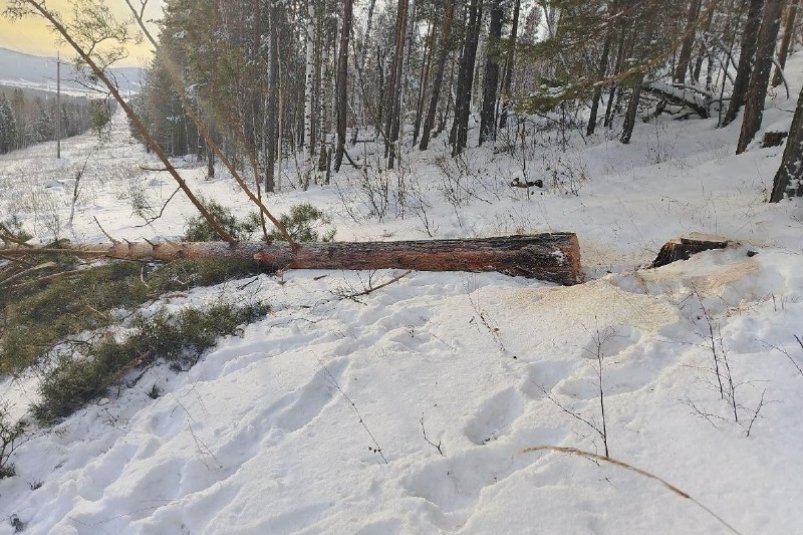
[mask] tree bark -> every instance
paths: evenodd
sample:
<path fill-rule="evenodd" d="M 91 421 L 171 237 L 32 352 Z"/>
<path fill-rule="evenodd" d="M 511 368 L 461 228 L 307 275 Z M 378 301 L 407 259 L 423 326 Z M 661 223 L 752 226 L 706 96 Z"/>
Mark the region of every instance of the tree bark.
<path fill-rule="evenodd" d="M 764 107 L 775 52 L 775 48 L 784 4 L 784 0 L 768 0 L 765 7 L 763 20 L 759 31 L 758 44 L 756 50 L 755 68 L 751 77 L 745 105 L 745 109 L 740 137 L 737 146 L 736 154 L 742 154 L 761 127 Z"/>
<path fill-rule="evenodd" d="M 347 122 L 347 108 L 348 96 L 347 92 L 348 72 L 348 60 L 349 40 L 351 32 L 353 13 L 353 0 L 344 0 L 343 22 L 340 40 L 337 74 L 336 103 L 337 101 L 336 119 L 337 141 L 334 168 L 336 172 L 340 170 L 345 149 Z"/>
<path fill-rule="evenodd" d="M 416 106 L 415 120 L 413 128 L 413 145 L 417 144 L 424 108 L 431 69 L 436 32 L 434 22 L 430 22 L 429 33 L 427 40 L 421 69 L 419 94 Z"/>
<path fill-rule="evenodd" d="M 233 245 L 221 242 L 183 243 L 130 243 L 74 245 L 64 249 L 49 249 L 10 244 L 0 248 L 0 254 L 10 257 L 66 252 L 85 257 L 107 257 L 120 259 L 170 261 L 187 258 L 220 258 L 248 260 L 253 259 L 260 265 L 271 270 L 300 269 L 344 269 L 348 270 L 409 269 L 421 271 L 445 271 L 498 272 L 510 275 L 541 279 L 566 285 L 576 284 L 582 281 L 579 245 L 576 235 L 571 233 L 551 233 L 526 236 L 513 236 L 476 239 L 420 241 L 378 242 L 309 243 L 294 251 L 284 243 L 240 243 Z"/>
<path fill-rule="evenodd" d="M 700 32 L 704 38 L 701 40 L 698 54 L 693 71 L 692 76 L 695 83 L 699 83 L 702 66 L 704 58 L 708 55 L 709 63 L 709 68 L 707 74 L 706 90 L 710 88 L 710 83 L 711 71 L 710 66 L 712 59 L 712 55 L 710 52 L 710 48 L 706 46 L 705 38 L 709 31 L 713 22 L 714 9 L 706 9 L 708 13 Z"/>
<path fill-rule="evenodd" d="M 604 79 L 608 68 L 610 52 L 614 33 L 613 21 L 611 15 L 615 16 L 618 8 L 618 2 L 614 1 L 610 5 L 609 19 L 599 66 L 597 73 L 599 80 Z M 588 123 L 587 122 L 586 135 L 592 136 L 596 128 L 599 105 L 601 98 L 603 86 L 597 85 L 594 90 Z"/>
<path fill-rule="evenodd" d="M 398 124 L 401 111 L 401 102 L 400 102 L 404 61 L 405 45 L 407 34 L 407 26 L 409 6 L 409 0 L 399 0 L 397 14 L 395 40 L 395 48 L 391 73 L 386 89 L 387 98 L 385 124 L 387 165 L 390 170 L 395 166 L 396 150 L 396 144 L 398 140 Z"/>
<path fill-rule="evenodd" d="M 696 25 L 701 6 L 701 0 L 692 0 L 689 6 L 689 10 L 686 25 L 686 35 L 683 40 L 674 75 L 674 81 L 680 83 L 685 83 L 686 79 L 686 75 L 690 61 L 696 33 L 690 30 Z"/>
<path fill-rule="evenodd" d="M 631 139 L 636 120 L 637 113 L 644 79 L 644 75 L 642 72 L 638 77 L 632 90 L 624 120 L 623 129 L 620 139 L 621 144 L 629 144 Z"/>
<path fill-rule="evenodd" d="M 272 5 L 269 12 L 270 18 L 270 52 L 268 73 L 267 118 L 265 142 L 266 147 L 265 192 L 272 193 L 276 190 L 275 171 L 277 156 L 277 139 L 278 99 L 279 95 L 278 82 L 279 57 L 278 46 L 279 41 L 278 36 L 278 15 L 279 9 Z"/>
<path fill-rule="evenodd" d="M 788 6 L 784 26 L 784 31 L 778 55 L 778 64 L 781 68 L 776 67 L 775 73 L 772 82 L 773 87 L 779 86 L 783 80 L 783 71 L 790 48 L 791 42 L 794 35 L 797 12 L 799 8 L 800 0 L 792 0 Z"/>
<path fill-rule="evenodd" d="M 445 68 L 449 53 L 449 46 L 451 29 L 454 15 L 455 0 L 444 0 L 444 17 L 441 32 L 439 55 L 430 101 L 423 127 L 419 147 L 422 151 L 427 149 L 431 133 L 434 125 L 438 102 L 440 98 L 441 89 L 445 72 Z"/>
<path fill-rule="evenodd" d="M 304 146 L 308 155 L 308 167 L 312 170 L 312 164 L 317 147 L 313 132 L 315 119 L 313 112 L 314 100 L 314 95 L 316 44 L 316 13 L 314 0 L 309 0 L 307 16 L 308 18 L 306 26 L 305 37 L 306 48 L 305 53 L 305 82 L 304 105 Z"/>
<path fill-rule="evenodd" d="M 758 34 L 761 24 L 762 12 L 764 5 L 764 0 L 751 0 L 749 7 L 746 23 L 744 27 L 737 73 L 732 92 L 729 106 L 721 125 L 726 126 L 733 121 L 744 103 L 753 69 Z"/>
<path fill-rule="evenodd" d="M 495 112 L 496 108 L 497 88 L 499 84 L 499 66 L 498 59 L 504 11 L 500 0 L 494 0 L 490 13 L 489 36 L 486 48 L 486 61 L 483 86 L 483 101 L 480 119 L 479 145 L 488 140 L 496 140 L 496 119 Z"/>
<path fill-rule="evenodd" d="M 781 165 L 775 176 L 770 202 L 778 202 L 787 196 L 803 196 L 803 90 L 801 90 L 788 138 Z"/>
<path fill-rule="evenodd" d="M 464 48 L 460 63 L 460 68 L 458 76 L 453 127 L 449 137 L 452 144 L 452 156 L 457 156 L 467 147 L 468 124 L 471 105 L 471 94 L 473 83 L 474 70 L 482 17 L 482 0 L 472 0 L 469 12 L 469 21 L 467 27 Z"/>
<path fill-rule="evenodd" d="M 501 97 L 502 99 L 499 123 L 499 128 L 505 128 L 507 125 L 507 120 L 510 110 L 511 92 L 513 72 L 515 65 L 515 52 L 517 40 L 521 4 L 521 0 L 515 0 L 512 24 L 508 45 L 507 55 L 505 65 L 505 72 L 502 85 Z"/>
<path fill-rule="evenodd" d="M 619 35 L 618 40 L 616 62 L 613 71 L 617 75 L 621 72 L 624 60 L 625 52 L 627 45 L 628 23 L 623 19 L 619 25 Z M 618 83 L 611 83 L 607 100 L 604 124 L 606 128 L 612 127 L 614 115 L 614 101 L 616 96 L 617 90 L 622 91 Z"/>

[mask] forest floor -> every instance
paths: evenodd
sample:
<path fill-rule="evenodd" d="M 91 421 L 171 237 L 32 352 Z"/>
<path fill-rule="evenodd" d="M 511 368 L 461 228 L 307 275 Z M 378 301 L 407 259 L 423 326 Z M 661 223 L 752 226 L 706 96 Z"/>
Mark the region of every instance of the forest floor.
<path fill-rule="evenodd" d="M 471 149 L 456 163 L 447 158 L 441 137 L 425 153 L 411 152 L 396 172 L 366 174 L 347 168 L 329 186 L 293 191 L 298 175 L 289 167 L 281 173 L 284 192 L 268 198 L 279 213 L 302 201 L 330 212 L 339 240 L 450 238 L 558 231 L 578 233 L 587 283 L 569 288 L 496 274 L 414 273 L 359 299 L 343 298 L 401 273 L 291 271 L 279 276 L 265 275 L 164 297 L 144 311 L 260 299 L 273 307 L 269 316 L 222 341 L 185 374 L 161 365 L 150 368 L 134 387 L 117 390 L 50 429 L 35 430 L 15 455 L 18 477 L 0 481 L 0 517 L 20 516 L 30 534 L 498 533 L 659 534 L 734 532 L 698 505 L 702 504 L 739 533 L 794 533 L 803 523 L 803 401 L 803 348 L 794 337 L 803 335 L 803 207 L 800 202 L 765 203 L 784 147 L 762 148 L 755 142 L 743 156 L 733 155 L 740 125 L 717 130 L 715 120 L 663 120 L 639 124 L 628 147 L 604 131 L 586 140 L 570 131 L 565 152 L 555 131 L 511 152 L 504 134 L 494 147 Z M 89 134 L 65 141 L 59 162 L 50 143 L 0 157 L 0 214 L 17 214 L 34 233 L 83 241 L 106 240 L 93 217 L 116 239 L 177 238 L 193 208 L 177 195 L 160 218 L 145 227 L 135 211 L 157 211 L 175 189 L 166 174 L 141 168 L 159 166 L 129 135 L 119 115 L 104 143 Z M 736 245 L 654 270 L 643 270 L 666 240 L 695 230 L 736 240 Z M 544 444 L 604 453 L 600 407 L 600 363 L 609 455 L 665 479 L 700 503 L 683 498 L 656 481 L 606 463 L 552 451 L 524 451 Z M 243 215 L 248 203 L 224 174 L 206 181 L 204 166 L 186 160 L 191 187 Z M 803 76 L 792 77 L 791 98 L 781 89 L 768 102 L 764 131 L 788 129 Z M 0 383 L 0 394 L 19 416 L 37 399 L 36 372 Z M 546 189 L 527 192 L 507 185 L 514 178 L 544 180 Z M 366 144 L 351 155 L 376 167 L 380 149 Z M 73 221 L 69 223 L 76 173 L 83 169 Z M 787 72 L 803 73 L 803 53 L 791 57 Z M 154 401 L 147 395 L 155 384 L 162 395 Z M 3 521 L 0 534 L 14 531 Z"/>

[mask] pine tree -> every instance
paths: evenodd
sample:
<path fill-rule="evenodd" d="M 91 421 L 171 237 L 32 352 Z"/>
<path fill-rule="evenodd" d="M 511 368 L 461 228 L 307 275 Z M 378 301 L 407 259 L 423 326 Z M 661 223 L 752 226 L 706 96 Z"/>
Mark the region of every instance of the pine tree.
<path fill-rule="evenodd" d="M 337 140 L 335 158 L 335 171 L 339 171 L 345 151 L 346 131 L 347 126 L 348 84 L 348 63 L 350 38 L 352 30 L 353 4 L 352 0 L 344 0 L 342 27 L 339 47 L 336 90 L 337 114 L 336 128 L 337 132 Z"/>
<path fill-rule="evenodd" d="M 504 128 L 507 124 L 507 119 L 509 112 L 511 97 L 512 82 L 516 58 L 515 54 L 518 36 L 521 7 L 521 0 L 514 0 L 512 24 L 510 34 L 506 44 L 506 51 L 505 68 L 501 91 L 501 109 L 499 123 L 499 128 Z"/>
<path fill-rule="evenodd" d="M 0 153 L 6 153 L 13 150 L 17 137 L 17 128 L 16 121 L 6 97 L 4 93 L 0 93 Z"/>
<path fill-rule="evenodd" d="M 803 196 L 803 90 L 801 90 L 788 138 L 781 165 L 775 176 L 770 202 L 778 202 L 787 196 Z"/>
<path fill-rule="evenodd" d="M 446 63 L 448 59 L 450 50 L 451 34 L 455 9 L 455 0 L 444 0 L 444 12 L 440 35 L 438 58 L 429 104 L 424 122 L 419 150 L 427 150 L 431 132 L 435 125 L 435 118 L 442 88 L 445 71 Z"/>
<path fill-rule="evenodd" d="M 462 55 L 460 61 L 458 78 L 457 82 L 455 108 L 453 125 L 450 135 L 450 141 L 452 145 L 452 155 L 457 156 L 467 147 L 468 124 L 471 106 L 471 91 L 473 84 L 474 71 L 482 19 L 482 12 L 483 4 L 481 0 L 472 0 L 468 12 L 468 22 L 465 29 L 465 38 Z"/>
<path fill-rule="evenodd" d="M 502 0 L 493 0 L 490 13 L 489 36 L 487 47 L 485 72 L 483 86 L 484 87 L 479 140 L 479 146 L 486 140 L 496 139 L 496 107 L 500 68 L 498 58 L 499 54 L 504 12 Z"/>
<path fill-rule="evenodd" d="M 683 40 L 674 75 L 674 80 L 679 83 L 683 84 L 686 80 L 686 75 L 691 58 L 695 37 L 694 27 L 697 23 L 697 19 L 699 15 L 701 7 L 701 0 L 691 0 L 688 13 L 687 19 L 685 36 Z"/>
<path fill-rule="evenodd" d="M 750 0 L 746 22 L 743 31 L 737 72 L 728 109 L 722 123 L 722 127 L 730 124 L 735 118 L 744 103 L 754 64 L 758 33 L 760 29 L 764 4 L 764 0 Z"/>
<path fill-rule="evenodd" d="M 773 87 L 779 86 L 783 80 L 783 70 L 786 64 L 787 57 L 789 53 L 794 35 L 797 16 L 801 0 L 790 0 L 785 18 L 783 36 L 778 53 L 778 62 L 772 82 Z"/>
<path fill-rule="evenodd" d="M 758 36 L 755 64 L 748 88 L 741 131 L 736 153 L 740 154 L 746 150 L 747 146 L 753 139 L 760 128 L 763 118 L 764 102 L 766 97 L 775 51 L 776 42 L 779 30 L 784 4 L 784 0 L 768 0 L 765 7 L 762 21 Z"/>
<path fill-rule="evenodd" d="M 52 110 L 41 97 L 37 97 L 34 102 L 36 110 L 35 129 L 36 142 L 42 142 L 54 139 L 55 133 L 55 124 Z"/>

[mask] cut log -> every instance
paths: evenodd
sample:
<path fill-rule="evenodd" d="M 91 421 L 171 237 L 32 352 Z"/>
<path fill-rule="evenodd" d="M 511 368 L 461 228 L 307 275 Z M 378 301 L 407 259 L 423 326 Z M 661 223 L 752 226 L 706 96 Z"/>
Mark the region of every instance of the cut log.
<path fill-rule="evenodd" d="M 564 284 L 576 284 L 581 280 L 579 246 L 575 234 L 553 233 L 528 236 L 514 236 L 477 239 L 385 242 L 337 243 L 305 244 L 297 253 L 288 253 L 287 249 L 266 248 L 254 257 L 260 264 L 270 267 L 282 267 L 292 269 L 354 269 L 359 270 L 400 268 L 421 271 L 454 271 L 485 272 L 494 271 L 510 275 L 541 279 Z"/>
<path fill-rule="evenodd" d="M 653 268 L 661 267 L 676 261 L 683 260 L 687 260 L 693 255 L 700 252 L 708 250 L 726 248 L 731 242 L 723 238 L 697 233 L 693 233 L 687 236 L 673 239 L 666 243 L 661 249 L 658 255 L 652 264 Z"/>
<path fill-rule="evenodd" d="M 315 243 L 305 243 L 295 252 L 286 243 L 240 243 L 233 246 L 223 242 L 181 243 L 126 243 L 82 245 L 71 245 L 63 249 L 51 249 L 11 244 L 0 248 L 0 254 L 7 257 L 58 252 L 67 252 L 85 257 L 104 257 L 137 260 L 171 261 L 183 258 L 222 258 L 252 260 L 270 270 L 303 269 L 340 269 L 349 270 L 406 269 L 421 271 L 445 271 L 498 272 L 510 275 L 534 278 L 570 285 L 581 282 L 580 254 L 577 236 L 571 233 L 550 233 L 546 234 L 468 239 L 421 241 Z"/>

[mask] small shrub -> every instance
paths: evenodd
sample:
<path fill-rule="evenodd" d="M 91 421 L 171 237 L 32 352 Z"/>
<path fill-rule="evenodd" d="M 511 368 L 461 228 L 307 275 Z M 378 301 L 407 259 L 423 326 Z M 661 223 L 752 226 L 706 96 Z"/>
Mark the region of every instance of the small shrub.
<path fill-rule="evenodd" d="M 0 407 L 0 479 L 16 476 L 14 464 L 10 462 L 10 458 L 17 448 L 27 426 L 25 420 L 19 420 L 13 424 L 9 419 L 8 407 L 4 405 Z"/>
<path fill-rule="evenodd" d="M 336 231 L 334 227 L 324 228 L 331 223 L 331 218 L 323 212 L 307 202 L 292 207 L 289 213 L 281 216 L 280 221 L 285 227 L 293 239 L 299 242 L 329 242 L 333 240 Z M 285 237 L 275 229 L 269 233 L 269 239 L 285 241 Z"/>
<path fill-rule="evenodd" d="M 98 135 L 105 133 L 110 129 L 110 122 L 113 111 L 110 101 L 98 99 L 94 99 L 90 101 L 91 123 L 92 130 Z"/>
<path fill-rule="evenodd" d="M 179 369 L 193 365 L 205 350 L 213 346 L 219 337 L 236 334 L 241 324 L 251 323 L 268 312 L 268 305 L 258 304 L 236 307 L 226 304 L 219 304 L 204 310 L 188 309 L 176 314 L 161 313 L 150 319 L 137 318 L 133 323 L 138 333 L 120 341 L 109 338 L 88 347 L 81 358 L 64 358 L 45 376 L 40 388 L 41 401 L 33 407 L 34 416 L 44 425 L 68 416 L 89 402 L 106 394 L 108 388 L 120 382 L 127 373 L 160 359 L 175 363 Z"/>
<path fill-rule="evenodd" d="M 204 202 L 204 206 L 215 219 L 231 236 L 240 241 L 247 241 L 251 239 L 259 227 L 259 219 L 257 215 L 252 213 L 242 220 L 238 220 L 231 210 L 222 206 L 214 201 Z M 221 239 L 203 216 L 199 215 L 189 220 L 185 227 L 184 240 L 192 242 L 202 242 L 217 241 Z"/>
<path fill-rule="evenodd" d="M 13 238 L 22 242 L 26 242 L 33 238 L 33 235 L 26 231 L 23 226 L 22 222 L 16 214 L 15 214 L 3 222 L 1 227 L 11 232 Z"/>

